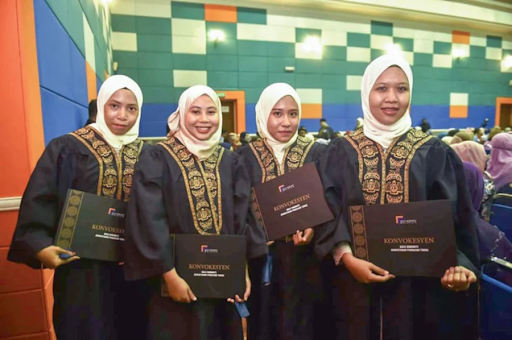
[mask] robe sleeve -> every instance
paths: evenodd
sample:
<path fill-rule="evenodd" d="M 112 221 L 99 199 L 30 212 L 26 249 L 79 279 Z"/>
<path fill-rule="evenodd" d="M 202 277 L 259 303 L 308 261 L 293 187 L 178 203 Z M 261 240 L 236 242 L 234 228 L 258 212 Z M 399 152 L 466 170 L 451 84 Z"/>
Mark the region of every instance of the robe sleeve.
<path fill-rule="evenodd" d="M 124 273 L 128 280 L 144 279 L 161 275 L 173 269 L 173 251 L 165 205 L 164 190 L 167 174 L 162 154 L 158 147 L 153 147 L 143 150 L 136 165 L 133 180 L 129 205 L 127 211 L 124 251 L 125 257 Z"/>
<path fill-rule="evenodd" d="M 268 252 L 268 248 L 266 244 L 266 237 L 264 232 L 257 222 L 250 207 L 251 189 L 251 181 L 245 166 L 243 154 L 239 152 L 232 155 L 234 157 L 233 166 L 233 181 L 235 225 L 238 234 L 246 235 L 247 239 L 247 259 L 258 257 L 264 255 Z"/>
<path fill-rule="evenodd" d="M 66 153 L 65 146 L 65 136 L 51 141 L 46 148 L 32 173 L 22 198 L 18 219 L 8 256 L 8 260 L 14 262 L 23 263 L 35 269 L 40 269 L 42 264 L 34 256 L 41 250 L 52 245 L 60 217 L 59 206 L 59 198 L 58 181 L 62 163 Z"/>
<path fill-rule="evenodd" d="M 341 242 L 351 243 L 351 239 L 349 231 L 344 219 L 342 207 L 343 207 L 343 197 L 342 176 L 344 172 L 345 164 L 349 164 L 343 149 L 340 138 L 338 138 L 328 147 L 320 158 L 316 163 L 323 186 L 326 200 L 334 216 L 334 220 L 325 223 L 315 228 L 314 250 L 318 258 L 322 259 L 327 255 Z"/>
<path fill-rule="evenodd" d="M 427 158 L 428 169 L 427 172 L 428 187 L 427 200 L 448 199 L 452 202 L 457 250 L 457 256 L 459 265 L 463 266 L 473 271 L 478 275 L 480 266 L 476 227 L 476 223 L 474 219 L 470 195 L 465 176 L 462 162 L 451 148 L 440 142 L 436 142 L 429 151 Z"/>

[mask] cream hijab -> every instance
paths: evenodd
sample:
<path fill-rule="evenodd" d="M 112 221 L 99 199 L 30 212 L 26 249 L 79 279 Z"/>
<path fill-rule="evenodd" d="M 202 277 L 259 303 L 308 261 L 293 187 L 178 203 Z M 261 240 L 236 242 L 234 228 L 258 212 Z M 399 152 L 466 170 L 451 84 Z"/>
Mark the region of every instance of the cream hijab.
<path fill-rule="evenodd" d="M 286 149 L 295 142 L 298 137 L 298 129 L 287 143 L 278 142 L 269 132 L 267 126 L 269 118 L 273 108 L 279 100 L 286 96 L 290 96 L 297 102 L 299 119 L 298 125 L 300 124 L 301 114 L 301 101 L 296 91 L 289 84 L 283 83 L 274 83 L 265 88 L 261 94 L 256 106 L 256 121 L 258 132 L 261 137 L 265 139 L 267 143 L 271 148 L 280 166 L 281 165 Z"/>
<path fill-rule="evenodd" d="M 89 126 L 94 128 L 101 133 L 104 139 L 118 152 L 123 146 L 131 143 L 137 139 L 139 135 L 139 128 L 141 116 L 141 110 L 143 102 L 143 97 L 142 92 L 137 83 L 127 76 L 121 75 L 113 75 L 106 79 L 100 89 L 97 100 L 97 121 Z M 128 89 L 135 95 L 139 110 L 138 116 L 132 128 L 125 135 L 116 135 L 111 132 L 105 121 L 104 107 L 112 95 L 117 91 L 124 88 Z"/>
<path fill-rule="evenodd" d="M 373 86 L 380 75 L 387 69 L 392 66 L 397 66 L 401 68 L 407 76 L 409 83 L 409 92 L 412 98 L 413 78 L 412 71 L 406 60 L 399 56 L 393 55 L 383 55 L 369 64 L 364 73 L 361 92 L 362 106 L 364 117 L 364 122 L 363 129 L 364 133 L 367 137 L 380 144 L 383 148 L 387 149 L 391 143 L 393 139 L 406 133 L 411 127 L 412 123 L 408 108 L 402 118 L 392 125 L 385 125 L 380 123 L 373 115 L 370 110 L 369 98 Z"/>
<path fill-rule="evenodd" d="M 202 161 L 210 157 L 213 153 L 220 140 L 222 129 L 222 111 L 220 99 L 213 89 L 207 86 L 201 85 L 195 85 L 184 91 L 179 100 L 179 104 L 177 110 L 168 117 L 168 125 L 173 136 L 179 139 L 186 148 L 201 161 Z M 202 95 L 208 95 L 212 100 L 216 106 L 219 117 L 219 123 L 217 129 L 208 140 L 202 141 L 196 138 L 186 129 L 185 122 L 185 116 L 189 110 L 194 101 Z"/>

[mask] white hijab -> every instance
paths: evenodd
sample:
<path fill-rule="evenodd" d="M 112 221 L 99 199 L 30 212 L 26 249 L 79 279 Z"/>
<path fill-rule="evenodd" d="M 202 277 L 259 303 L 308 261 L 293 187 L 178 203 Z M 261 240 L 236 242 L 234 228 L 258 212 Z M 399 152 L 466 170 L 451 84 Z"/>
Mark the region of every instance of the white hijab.
<path fill-rule="evenodd" d="M 178 138 L 187 149 L 201 161 L 202 161 L 210 157 L 213 153 L 220 140 L 222 129 L 222 109 L 220 99 L 213 89 L 207 86 L 201 85 L 195 85 L 184 91 L 179 100 L 179 104 L 177 110 L 169 116 L 168 123 L 171 133 L 174 133 L 174 137 Z M 217 129 L 208 140 L 202 141 L 196 138 L 186 129 L 185 122 L 185 116 L 190 108 L 194 101 L 202 95 L 208 95 L 212 100 L 216 106 L 219 117 L 219 123 Z"/>
<path fill-rule="evenodd" d="M 413 80 L 412 71 L 407 61 L 400 56 L 396 55 L 383 55 L 369 64 L 365 70 L 362 82 L 362 88 L 361 95 L 364 118 L 363 130 L 365 135 L 372 140 L 380 144 L 383 148 L 387 149 L 391 143 L 393 139 L 406 133 L 412 125 L 412 123 L 408 108 L 402 118 L 392 125 L 386 125 L 379 123 L 370 110 L 369 99 L 372 88 L 380 75 L 391 66 L 397 66 L 401 68 L 407 76 L 409 83 L 409 92 L 411 96 L 410 102 L 412 98 Z"/>
<path fill-rule="evenodd" d="M 97 121 L 89 126 L 94 128 L 101 133 L 104 139 L 118 152 L 123 146 L 131 143 L 137 139 L 139 134 L 139 127 L 141 115 L 141 110 L 143 102 L 143 97 L 142 92 L 137 83 L 127 76 L 121 75 L 113 75 L 106 79 L 100 89 L 97 100 Z M 138 116 L 135 123 L 127 133 L 123 135 L 116 135 L 110 131 L 105 121 L 104 107 L 112 95 L 117 91 L 124 88 L 128 89 L 135 95 L 139 110 Z"/>
<path fill-rule="evenodd" d="M 262 138 L 266 139 L 266 141 L 271 148 L 280 166 L 283 160 L 284 154 L 287 148 L 295 142 L 298 137 L 298 129 L 287 143 L 278 142 L 269 132 L 267 126 L 269 118 L 273 108 L 279 100 L 286 96 L 291 96 L 297 104 L 298 108 L 299 121 L 298 124 L 300 124 L 301 114 L 301 101 L 296 91 L 289 84 L 283 83 L 274 83 L 265 88 L 261 94 L 256 106 L 256 121 L 258 132 Z"/>

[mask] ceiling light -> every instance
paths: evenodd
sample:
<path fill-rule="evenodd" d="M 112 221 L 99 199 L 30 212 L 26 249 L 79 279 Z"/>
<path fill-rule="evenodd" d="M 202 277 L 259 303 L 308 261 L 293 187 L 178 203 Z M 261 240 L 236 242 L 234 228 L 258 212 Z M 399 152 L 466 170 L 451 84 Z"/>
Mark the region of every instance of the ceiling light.
<path fill-rule="evenodd" d="M 303 47 L 305 51 L 310 52 L 321 53 L 322 51 L 322 44 L 320 38 L 316 36 L 309 36 L 307 37 L 306 37 L 303 43 Z"/>
<path fill-rule="evenodd" d="M 452 56 L 455 58 L 460 58 L 467 57 L 468 55 L 467 51 L 465 49 L 461 48 L 453 48 L 452 51 Z"/>
<path fill-rule="evenodd" d="M 225 39 L 225 34 L 223 31 L 219 30 L 210 30 L 208 34 L 208 37 L 210 41 L 218 42 L 219 41 L 224 41 Z"/>
<path fill-rule="evenodd" d="M 504 58 L 502 62 L 502 66 L 505 68 L 512 68 L 512 55 L 508 55 L 508 56 Z"/>

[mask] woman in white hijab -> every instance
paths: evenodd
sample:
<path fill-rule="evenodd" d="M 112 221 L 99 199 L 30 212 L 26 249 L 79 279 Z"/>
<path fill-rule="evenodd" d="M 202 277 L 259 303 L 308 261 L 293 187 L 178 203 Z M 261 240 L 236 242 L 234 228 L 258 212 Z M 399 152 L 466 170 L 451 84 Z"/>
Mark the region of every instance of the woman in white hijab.
<path fill-rule="evenodd" d="M 125 249 L 125 273 L 129 280 L 148 280 L 153 288 L 150 304 L 149 339 L 188 339 L 192 340 L 221 339 L 243 339 L 241 321 L 234 306 L 227 301 L 215 299 L 197 299 L 186 281 L 182 279 L 174 267 L 174 257 L 169 234 L 231 235 L 244 233 L 248 238 L 248 256 L 262 256 L 266 251 L 263 232 L 258 230 L 254 233 L 246 229 L 246 218 L 249 207 L 250 183 L 239 157 L 219 145 L 222 126 L 221 103 L 216 93 L 208 86 L 192 86 L 181 95 L 178 108 L 169 118 L 170 137 L 141 155 L 141 160 L 134 177 L 134 190 L 127 217 Z M 241 302 L 249 297 L 251 286 L 248 280 L 245 295 L 233 297 L 230 302 Z M 171 297 L 161 297 L 161 281 Z"/>
<path fill-rule="evenodd" d="M 32 174 L 24 194 L 17 224 L 9 254 L 9 260 L 26 264 L 33 268 L 55 268 L 54 285 L 54 329 L 58 339 L 110 339 L 143 338 L 146 322 L 144 287 L 139 283 L 124 282 L 123 267 L 116 263 L 80 258 L 81 254 L 75 252 L 66 233 L 61 232 L 55 244 L 56 231 L 68 189 L 72 189 L 124 201 L 129 201 L 134 168 L 144 144 L 138 138 L 142 101 L 142 94 L 138 85 L 127 76 L 115 75 L 105 81 L 99 90 L 97 123 L 50 141 Z"/>
<path fill-rule="evenodd" d="M 311 228 L 285 238 L 269 245 L 269 257 L 262 257 L 249 262 L 249 268 L 253 289 L 252 297 L 249 301 L 251 315 L 248 319 L 248 339 L 312 339 L 321 338 L 321 323 L 324 310 L 320 306 L 321 298 L 320 271 L 312 240 L 315 234 Z M 240 148 L 236 151 L 243 156 L 245 167 L 248 171 L 252 186 L 268 181 L 300 167 L 304 164 L 317 160 L 326 147 L 298 135 L 298 128 L 301 117 L 301 102 L 297 93 L 290 85 L 283 83 L 275 83 L 264 89 L 256 105 L 256 124 L 261 139 Z M 271 274 L 263 277 L 264 267 L 271 263 Z M 256 221 L 250 215 L 249 224 L 256 226 Z"/>
<path fill-rule="evenodd" d="M 328 201 L 332 207 L 340 207 L 337 212 L 338 228 L 345 231 L 334 233 L 337 242 L 346 241 L 351 243 L 355 255 L 365 253 L 364 245 L 352 243 L 348 212 L 351 205 L 391 204 L 443 199 L 450 200 L 454 209 L 454 229 L 457 243 L 459 266 L 447 268 L 445 275 L 441 278 L 395 278 L 392 273 L 352 254 L 352 249 L 335 252 L 336 260 L 345 265 L 338 272 L 340 276 L 336 281 L 335 300 L 338 326 L 343 330 L 339 338 L 370 339 L 476 339 L 478 332 L 472 322 L 465 323 L 463 316 L 473 307 L 466 295 L 455 292 L 467 291 L 475 281 L 479 266 L 475 223 L 471 215 L 471 202 L 466 185 L 462 163 L 453 150 L 438 139 L 424 134 L 421 130 L 411 129 L 411 118 L 409 112 L 413 81 L 411 68 L 405 60 L 398 56 L 385 55 L 378 58 L 369 65 L 364 73 L 361 92 L 364 126 L 348 136 L 336 140 L 321 159 L 320 170 Z"/>

